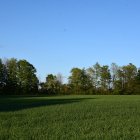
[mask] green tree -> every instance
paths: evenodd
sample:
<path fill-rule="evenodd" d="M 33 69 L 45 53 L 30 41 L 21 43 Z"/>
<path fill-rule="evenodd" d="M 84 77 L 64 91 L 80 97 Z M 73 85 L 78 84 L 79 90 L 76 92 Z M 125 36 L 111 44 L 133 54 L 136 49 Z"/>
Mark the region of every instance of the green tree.
<path fill-rule="evenodd" d="M 69 83 L 72 90 L 73 88 L 72 92 L 74 92 L 76 94 L 86 94 L 87 92 L 87 95 L 90 90 L 92 85 L 92 83 L 88 74 L 87 74 L 85 69 L 73 68 L 71 71 L 71 76 L 69 78 Z"/>
<path fill-rule="evenodd" d="M 124 90 L 124 76 L 122 68 L 120 68 L 117 70 L 117 75 L 116 73 L 117 76 L 117 78 L 114 82 L 114 86 L 113 84 L 114 88 L 113 87 L 114 94 L 123 94 Z"/>
<path fill-rule="evenodd" d="M 134 89 L 135 94 L 140 94 L 140 69 L 138 69 L 137 75 L 135 79 L 135 91 Z"/>
<path fill-rule="evenodd" d="M 70 88 L 69 84 L 62 84 L 62 88 L 61 86 L 62 90 L 61 94 L 68 95 L 72 94 L 71 93 L 71 86 Z"/>
<path fill-rule="evenodd" d="M 1 58 L 0 60 L 0 84 L 2 84 L 3 80 L 3 64 Z"/>
<path fill-rule="evenodd" d="M 134 92 L 135 84 L 135 79 L 137 74 L 137 70 L 136 66 L 131 63 L 128 65 L 124 66 L 119 69 L 117 75 L 118 73 L 118 80 L 116 82 L 116 87 L 115 87 L 119 92 L 121 94 L 132 94 Z"/>
<path fill-rule="evenodd" d="M 101 78 L 101 67 L 99 63 L 97 62 L 96 64 L 91 67 L 87 69 L 87 72 L 92 82 L 92 83 L 93 92 L 97 92 L 95 93 L 98 94 L 98 89 L 99 89 L 101 85 L 101 80 L 100 82 Z"/>
<path fill-rule="evenodd" d="M 13 94 L 17 93 L 18 91 L 17 92 L 18 86 L 17 81 L 18 83 L 17 74 L 17 60 L 13 58 L 6 61 L 7 76 L 7 83 L 6 87 L 7 85 L 6 89 L 7 87 L 7 91 L 10 95 L 10 93 Z"/>
<path fill-rule="evenodd" d="M 135 82 L 135 78 L 137 74 L 137 70 L 136 66 L 131 63 L 129 65 L 125 66 L 122 67 L 123 71 L 124 79 L 124 88 L 126 93 L 128 94 L 132 94 L 134 90 Z"/>
<path fill-rule="evenodd" d="M 73 68 L 71 71 L 71 76 L 69 78 L 69 84 L 72 90 L 72 92 L 76 93 L 74 94 L 79 94 L 80 92 L 80 90 L 81 86 L 80 88 L 81 78 L 81 72 L 82 70 L 78 68 Z"/>
<path fill-rule="evenodd" d="M 82 92 L 84 92 L 84 94 L 93 94 L 93 93 L 92 90 L 93 92 L 92 87 L 93 89 L 92 81 L 90 77 L 87 73 L 85 69 L 82 69 L 81 74 L 81 86 L 80 84 Z"/>
<path fill-rule="evenodd" d="M 0 61 L 0 93 L 3 93 L 4 87 L 5 86 L 4 79 L 4 75 L 3 70 L 4 66 L 1 58 Z"/>
<path fill-rule="evenodd" d="M 34 66 L 27 61 L 25 60 L 19 60 L 17 64 L 18 65 L 17 76 L 18 80 L 18 84 L 20 88 L 21 92 L 22 90 L 22 93 L 26 94 L 24 93 L 33 93 L 38 91 L 38 85 L 39 81 L 36 75 L 36 70 Z"/>
<path fill-rule="evenodd" d="M 114 91 L 115 87 L 115 84 L 118 78 L 118 73 L 119 67 L 116 63 L 112 63 L 111 66 L 111 70 L 110 71 L 111 75 L 111 79 L 112 85 L 111 86 Z"/>
<path fill-rule="evenodd" d="M 105 65 L 101 67 L 101 72 L 100 70 L 101 74 L 101 88 L 103 91 L 104 92 L 108 92 L 110 88 L 111 78 L 111 76 L 109 66 Z"/>
<path fill-rule="evenodd" d="M 52 74 L 48 74 L 46 78 L 46 81 L 43 86 L 44 92 L 48 92 L 46 93 L 50 95 L 56 94 L 60 94 L 61 86 L 62 82 L 61 84 L 62 80 L 61 82 L 59 78 L 61 78 L 59 76 L 61 75 L 57 76 Z"/>
<path fill-rule="evenodd" d="M 56 82 L 57 80 L 56 84 L 57 82 L 57 90 L 58 94 L 60 94 L 64 93 L 63 88 L 63 75 L 60 73 L 58 73 L 56 77 Z"/>

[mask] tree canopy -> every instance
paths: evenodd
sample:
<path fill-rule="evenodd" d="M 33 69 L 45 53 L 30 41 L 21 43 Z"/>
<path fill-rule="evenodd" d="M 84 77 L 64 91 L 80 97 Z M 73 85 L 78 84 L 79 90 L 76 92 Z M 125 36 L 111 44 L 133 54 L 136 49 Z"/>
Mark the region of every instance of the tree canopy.
<path fill-rule="evenodd" d="M 39 81 L 36 75 L 36 68 L 30 63 L 26 60 L 18 60 L 14 58 L 10 58 L 12 59 L 8 59 L 4 60 L 0 59 L 0 94 L 8 94 L 6 95 L 12 94 L 10 95 L 16 94 L 20 95 L 25 94 L 41 94 L 48 95 L 67 94 L 65 95 L 74 94 L 106 94 L 104 95 L 111 94 L 115 94 L 113 95 L 119 94 L 124 95 L 129 94 L 140 94 L 140 69 L 135 66 L 134 64 L 130 63 L 127 65 L 122 66 L 118 66 L 116 63 L 112 63 L 111 66 L 105 65 L 101 65 L 97 63 L 92 66 L 88 68 L 80 68 L 76 67 L 71 69 L 70 74 L 68 78 L 68 82 L 66 83 L 63 82 L 63 75 L 59 73 L 56 75 L 52 74 L 48 74 L 46 77 L 46 81 L 42 82 L 39 83 Z"/>

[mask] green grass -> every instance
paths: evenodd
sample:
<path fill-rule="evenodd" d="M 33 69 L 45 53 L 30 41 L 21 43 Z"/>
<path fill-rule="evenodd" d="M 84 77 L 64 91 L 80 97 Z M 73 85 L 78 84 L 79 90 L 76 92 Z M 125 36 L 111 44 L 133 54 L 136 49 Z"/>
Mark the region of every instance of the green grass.
<path fill-rule="evenodd" d="M 10 97 L 0 97 L 0 140 L 48 140 L 140 140 L 140 96 L 62 96 L 60 97 Z"/>

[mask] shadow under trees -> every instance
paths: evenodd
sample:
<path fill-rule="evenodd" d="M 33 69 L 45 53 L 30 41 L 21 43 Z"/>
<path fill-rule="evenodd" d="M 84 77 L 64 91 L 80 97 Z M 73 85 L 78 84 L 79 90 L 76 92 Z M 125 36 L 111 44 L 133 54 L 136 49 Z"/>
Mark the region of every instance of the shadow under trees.
<path fill-rule="evenodd" d="M 19 111 L 17 110 L 29 109 L 37 107 L 49 106 L 56 105 L 60 105 L 76 103 L 81 102 L 85 100 L 92 99 L 96 99 L 94 98 L 60 98 L 59 100 L 59 98 L 37 97 L 10 97 L 12 98 L 8 97 L 1 97 L 0 100 L 0 112 Z"/>

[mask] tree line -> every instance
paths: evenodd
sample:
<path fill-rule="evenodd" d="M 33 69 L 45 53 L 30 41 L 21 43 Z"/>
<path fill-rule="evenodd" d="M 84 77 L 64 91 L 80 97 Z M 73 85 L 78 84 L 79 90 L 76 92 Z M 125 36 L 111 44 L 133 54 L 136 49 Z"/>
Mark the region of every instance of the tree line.
<path fill-rule="evenodd" d="M 26 60 L 18 60 L 14 58 L 10 58 L 12 59 L 8 59 L 4 60 L 0 59 L 0 94 L 9 95 L 9 94 L 14 95 L 12 94 L 22 95 L 27 94 L 31 95 L 33 94 L 56 95 L 62 94 L 67 95 L 76 94 L 103 95 L 113 94 L 114 95 L 127 95 L 140 94 L 140 69 L 135 66 L 134 64 L 130 63 L 127 65 L 122 66 L 118 66 L 116 63 L 112 63 L 111 66 L 105 65 L 101 65 L 97 63 L 90 67 L 86 69 L 84 68 L 72 68 L 70 72 L 70 76 L 68 78 L 68 83 L 64 83 L 63 80 L 63 75 L 61 74 L 56 75 L 52 74 L 48 74 L 46 78 L 45 82 L 39 82 L 39 81 L 36 75 L 36 68 Z"/>
<path fill-rule="evenodd" d="M 25 60 L 18 60 L 14 58 L 10 59 L 8 59 L 4 60 L 0 59 L 0 93 L 3 94 L 22 94 L 20 95 L 24 94 L 37 93 L 38 91 L 38 86 L 39 82 L 37 77 L 36 74 L 36 70 L 34 66 L 27 61 Z"/>

